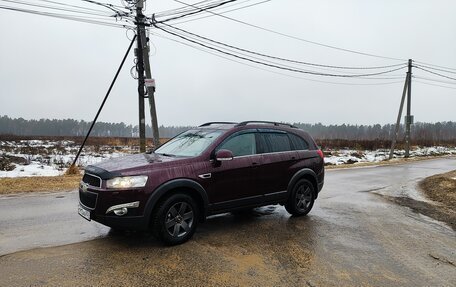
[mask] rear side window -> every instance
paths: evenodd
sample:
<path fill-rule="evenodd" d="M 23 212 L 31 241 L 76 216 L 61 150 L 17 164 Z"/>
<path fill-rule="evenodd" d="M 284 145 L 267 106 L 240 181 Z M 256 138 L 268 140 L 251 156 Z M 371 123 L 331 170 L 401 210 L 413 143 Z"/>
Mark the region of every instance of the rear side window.
<path fill-rule="evenodd" d="M 226 149 L 231 151 L 235 157 L 240 156 L 251 155 L 256 154 L 256 144 L 255 137 L 254 133 L 247 133 L 241 134 L 230 138 L 217 148 L 217 150 Z"/>
<path fill-rule="evenodd" d="M 275 133 L 263 132 L 258 135 L 262 138 L 261 141 L 264 146 L 262 152 L 266 153 L 271 152 L 281 152 L 288 151 L 292 150 L 290 140 L 287 135 L 286 133 Z"/>
<path fill-rule="evenodd" d="M 294 150 L 308 150 L 309 148 L 309 146 L 307 142 L 303 139 L 295 134 L 290 133 L 288 134 L 292 143 Z"/>

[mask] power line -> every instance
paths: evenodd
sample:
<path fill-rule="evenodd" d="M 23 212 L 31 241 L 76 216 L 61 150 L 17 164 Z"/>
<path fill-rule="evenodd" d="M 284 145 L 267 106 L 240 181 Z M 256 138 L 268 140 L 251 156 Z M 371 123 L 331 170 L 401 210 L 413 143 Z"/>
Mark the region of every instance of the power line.
<path fill-rule="evenodd" d="M 414 65 L 415 68 L 419 69 L 432 74 L 442 77 L 447 78 L 452 80 L 456 80 L 456 78 L 451 77 L 438 73 L 431 71 L 427 69 L 423 68 L 420 66 L 418 66 Z"/>
<path fill-rule="evenodd" d="M 156 17 L 173 16 L 184 13 L 187 13 L 191 11 L 195 11 L 195 9 L 194 8 L 190 8 L 187 6 L 183 6 L 185 7 L 181 7 L 173 9 L 163 11 L 155 13 Z M 221 1 L 219 0 L 211 2 L 210 0 L 206 0 L 204 1 L 200 1 L 192 4 L 194 5 L 198 5 L 207 2 L 209 2 L 209 4 L 205 4 L 200 6 L 201 8 L 210 6 L 217 3 L 223 2 L 224 0 Z M 251 0 L 246 0 L 249 1 Z"/>
<path fill-rule="evenodd" d="M 175 27 L 165 23 L 160 23 L 174 29 L 199 38 L 224 46 L 241 51 L 268 58 L 289 62 L 297 64 L 301 64 L 310 66 L 323 67 L 337 69 L 382 69 L 401 66 L 405 65 L 405 63 L 384 66 L 364 67 L 357 67 L 339 66 L 320 64 L 300 61 L 273 56 L 261 53 L 256 52 L 224 43 L 196 34 L 180 28 Z"/>
<path fill-rule="evenodd" d="M 414 66 L 424 67 L 428 69 L 439 71 L 453 74 L 456 74 L 456 71 L 451 71 L 443 69 L 438 68 L 434 68 L 430 66 L 422 65 L 416 65 Z"/>
<path fill-rule="evenodd" d="M 264 0 L 259 2 L 258 2 L 240 7 L 228 10 L 225 10 L 221 12 L 218 12 L 218 14 L 224 14 L 235 11 L 251 7 L 255 6 L 268 2 L 273 1 L 271 0 Z M 198 20 L 215 16 L 217 15 L 210 14 L 212 15 L 208 15 L 195 18 L 183 21 L 173 23 L 174 25 L 178 25 L 181 24 Z M 248 0 L 243 3 L 248 2 L 251 0 Z M 232 6 L 234 6 L 233 4 Z"/>
<path fill-rule="evenodd" d="M 157 21 L 158 23 L 162 23 L 166 22 L 183 18 L 189 16 L 206 11 L 210 11 L 208 10 L 211 9 L 225 5 L 232 2 L 236 1 L 238 0 L 226 0 L 228 1 L 221 2 L 217 4 L 211 5 L 210 6 L 205 8 L 201 8 L 197 6 L 185 4 L 187 5 L 196 8 L 195 10 L 182 15 L 177 16 L 166 19 L 165 20 Z M 182 2 L 177 1 L 180 3 Z"/>
<path fill-rule="evenodd" d="M 92 15 L 106 17 L 110 17 L 110 15 L 103 14 L 86 11 L 82 11 L 73 9 L 70 9 L 53 6 L 48 5 L 36 4 L 24 1 L 10 0 L 0 0 L 0 1 L 5 2 L 17 4 L 26 6 L 30 6 L 35 7 L 48 9 L 62 11 L 68 12 L 77 13 L 88 15 Z"/>
<path fill-rule="evenodd" d="M 253 65 L 240 61 L 224 56 L 214 52 L 208 51 L 204 49 L 194 45 L 192 45 L 186 42 L 177 40 L 172 38 L 161 35 L 154 31 L 154 35 L 164 39 L 178 43 L 187 46 L 205 53 L 207 53 L 223 59 L 243 65 L 256 69 L 283 76 L 291 78 L 321 83 L 338 85 L 357 86 L 375 86 L 388 85 L 400 83 L 403 83 L 403 80 L 399 81 L 390 82 L 370 83 L 357 83 L 337 82 L 325 81 L 307 78 L 282 73 L 264 68 L 254 65 Z M 359 77 L 354 79 L 360 79 Z"/>
<path fill-rule="evenodd" d="M 425 84 L 426 85 L 440 87 L 450 89 L 455 89 L 456 91 L 456 87 L 452 87 L 446 86 L 435 84 L 428 83 L 417 80 L 414 81 L 421 84 Z"/>
<path fill-rule="evenodd" d="M 196 6 L 177 0 L 173 0 L 176 2 L 199 9 L 202 12 L 207 12 L 220 17 L 245 25 L 279 35 L 304 42 L 333 49 L 351 53 L 367 56 L 385 59 L 401 61 L 405 61 L 405 59 L 396 58 L 366 53 L 348 49 L 338 47 L 317 42 L 308 40 L 281 32 L 266 28 L 243 21 L 230 17 L 213 12 L 207 9 L 202 9 Z"/>
<path fill-rule="evenodd" d="M 186 37 L 167 30 L 154 24 L 153 25 L 157 28 L 167 33 L 196 44 L 215 51 L 234 57 L 247 61 L 266 66 L 293 72 L 308 74 L 322 76 L 340 77 L 349 78 L 362 77 L 378 75 L 390 73 L 404 68 L 407 66 L 400 67 L 398 68 L 380 72 L 365 74 L 334 74 L 322 73 L 313 71 L 309 71 L 292 68 L 282 66 L 275 64 L 270 64 L 242 56 L 237 55 L 230 52 L 227 52 L 217 48 L 209 46 L 200 42 L 190 39 Z"/>
<path fill-rule="evenodd" d="M 441 66 L 437 65 L 424 62 L 418 61 L 414 61 L 414 62 L 422 64 L 431 66 L 440 68 L 449 70 L 453 70 L 456 71 L 456 68 Z"/>
<path fill-rule="evenodd" d="M 455 82 L 451 82 L 437 79 L 425 77 L 419 76 L 414 75 L 413 78 L 421 79 L 424 80 L 428 81 L 441 83 L 445 84 L 456 85 L 456 83 Z"/>
<path fill-rule="evenodd" d="M 126 28 L 131 26 L 120 24 L 107 22 L 88 19 L 85 17 L 67 15 L 55 13 L 46 12 L 42 12 L 34 10 L 19 8 L 12 7 L 8 6 L 0 5 L 0 9 L 12 11 L 38 15 L 51 17 L 74 21 L 100 25 L 119 28 Z"/>
<path fill-rule="evenodd" d="M 232 53 L 233 53 L 257 60 L 264 62 L 278 65 L 276 62 L 258 57 L 257 56 L 248 54 L 244 52 L 235 51 L 233 48 L 228 48 L 222 45 L 217 46 L 221 49 L 224 49 Z M 389 77 L 380 77 L 360 78 L 365 80 L 384 79 L 403 79 L 402 75 L 392 75 Z M 189 38 L 201 43 L 202 42 L 207 44 L 205 45 L 212 45 L 212 43 L 206 40 L 202 39 L 198 39 L 194 36 L 190 35 L 188 35 Z M 292 66 L 280 64 L 280 66 L 289 68 L 294 69 L 298 69 L 294 66 Z M 318 69 L 324 70 L 328 70 L 332 72 L 334 72 L 334 70 L 326 68 L 318 67 Z M 349 74 L 356 75 L 358 74 L 351 72 L 345 72 L 345 74 Z M 320 71 L 305 70 L 301 69 L 299 70 L 304 71 L 318 72 Z M 178 31 L 177 34 L 183 35 L 182 33 Z"/>
<path fill-rule="evenodd" d="M 46 0 L 36 0 L 39 1 L 54 4 L 60 5 L 63 6 L 71 7 L 81 9 L 92 11 L 98 12 L 102 12 L 106 13 L 107 11 L 100 10 L 86 7 L 74 5 L 62 3 L 61 2 Z"/>

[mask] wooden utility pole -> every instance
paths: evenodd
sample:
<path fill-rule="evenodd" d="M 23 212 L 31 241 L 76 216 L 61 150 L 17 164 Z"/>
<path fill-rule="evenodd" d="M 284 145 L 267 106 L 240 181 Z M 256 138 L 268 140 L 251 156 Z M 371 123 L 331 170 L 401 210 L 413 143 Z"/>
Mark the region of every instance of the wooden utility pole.
<path fill-rule="evenodd" d="M 407 96 L 407 114 L 405 120 L 406 127 L 405 144 L 406 144 L 405 149 L 405 157 L 408 158 L 410 154 L 411 129 L 411 125 L 413 122 L 413 116 L 411 116 L 411 85 L 412 79 L 411 81 L 412 75 L 412 59 L 408 59 L 408 70 L 407 75 L 408 79 Z"/>
<path fill-rule="evenodd" d="M 142 12 L 144 5 L 144 0 L 138 0 L 136 3 L 136 19 L 138 40 L 137 41 L 137 49 L 138 81 L 139 106 L 140 148 L 140 152 L 145 152 L 145 147 L 146 143 L 145 136 L 144 100 L 146 86 L 147 88 L 147 96 L 149 100 L 149 104 L 151 115 L 152 129 L 153 133 L 154 145 L 156 148 L 159 144 L 159 136 L 157 116 L 156 111 L 154 94 L 155 90 L 155 84 L 153 78 L 152 80 L 149 58 L 149 53 L 148 38 L 146 37 L 146 33 L 144 20 L 145 18 Z"/>

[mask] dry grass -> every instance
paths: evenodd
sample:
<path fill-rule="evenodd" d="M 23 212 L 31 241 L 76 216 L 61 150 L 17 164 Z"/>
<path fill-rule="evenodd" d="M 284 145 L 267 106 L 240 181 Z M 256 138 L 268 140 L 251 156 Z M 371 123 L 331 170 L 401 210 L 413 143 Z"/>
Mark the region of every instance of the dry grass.
<path fill-rule="evenodd" d="M 65 172 L 65 175 L 69 176 L 74 175 L 80 175 L 81 173 L 80 169 L 75 165 L 71 165 Z"/>
<path fill-rule="evenodd" d="M 0 178 L 0 194 L 10 194 L 24 192 L 45 192 L 53 191 L 51 192 L 66 191 L 73 190 L 77 188 L 82 177 L 81 175 L 71 175 L 69 176 L 60 176 L 38 177 L 29 177 L 7 178 Z"/>
<path fill-rule="evenodd" d="M 429 177 L 420 182 L 420 186 L 429 198 L 440 203 L 453 211 L 456 211 L 456 170 L 450 172 Z"/>

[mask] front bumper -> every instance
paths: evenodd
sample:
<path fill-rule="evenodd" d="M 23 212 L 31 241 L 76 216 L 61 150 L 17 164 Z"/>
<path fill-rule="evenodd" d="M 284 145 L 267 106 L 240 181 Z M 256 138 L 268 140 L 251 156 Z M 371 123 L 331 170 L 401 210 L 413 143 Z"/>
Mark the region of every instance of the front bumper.
<path fill-rule="evenodd" d="M 145 217 L 144 212 L 148 197 L 143 188 L 124 190 L 108 190 L 103 188 L 99 188 L 91 186 L 85 187 L 81 186 L 79 189 L 79 201 L 82 208 L 90 212 L 90 219 L 113 228 L 135 230 L 148 230 L 148 218 Z M 127 207 L 128 212 L 123 215 L 119 215 L 113 212 L 112 207 L 120 206 L 131 203 L 136 203 Z"/>

